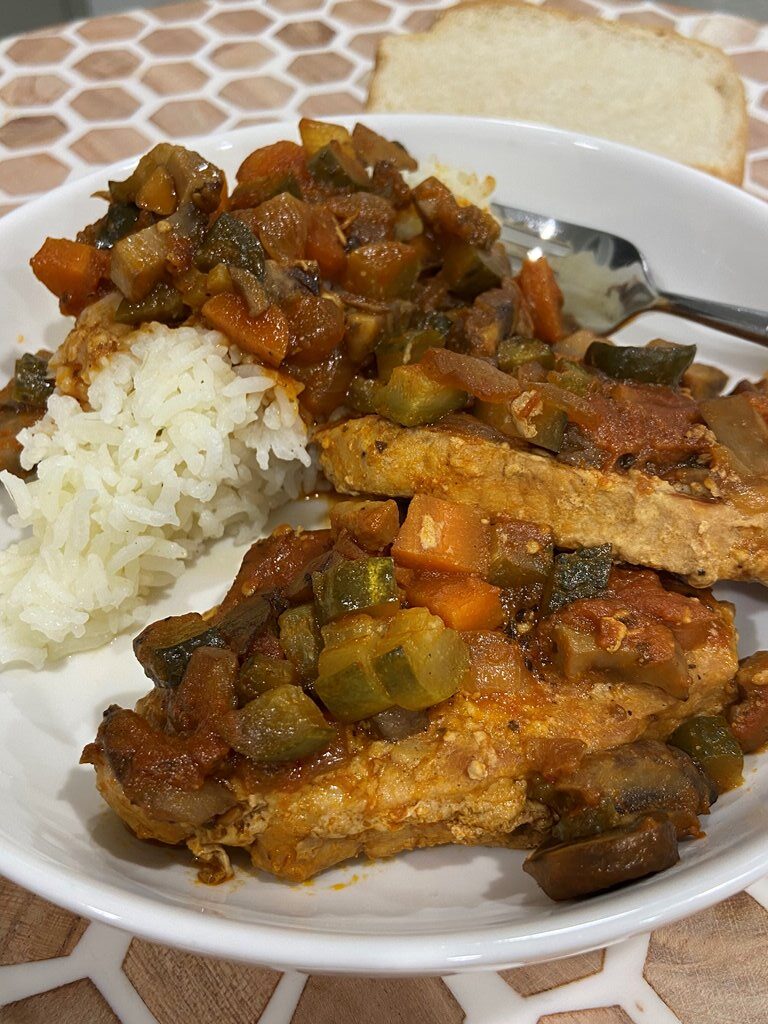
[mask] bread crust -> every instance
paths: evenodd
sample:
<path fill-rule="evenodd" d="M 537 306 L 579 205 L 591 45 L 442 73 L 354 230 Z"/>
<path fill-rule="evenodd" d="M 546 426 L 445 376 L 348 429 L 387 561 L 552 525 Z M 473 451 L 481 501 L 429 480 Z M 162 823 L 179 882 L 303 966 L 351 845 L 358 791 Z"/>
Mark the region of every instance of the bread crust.
<path fill-rule="evenodd" d="M 556 19 L 573 24 L 585 22 L 595 22 L 618 35 L 645 38 L 672 39 L 695 51 L 717 55 L 729 72 L 728 83 L 733 92 L 732 105 L 738 124 L 727 160 L 720 166 L 691 162 L 692 167 L 740 186 L 744 176 L 748 137 L 748 118 L 744 85 L 727 54 L 709 43 L 684 37 L 670 29 L 609 21 L 596 16 L 588 17 L 564 10 L 543 9 L 525 0 L 465 0 L 440 13 L 429 30 L 404 36 L 386 36 L 378 46 L 365 109 L 372 112 L 384 112 L 395 109 L 388 105 L 384 92 L 383 80 L 393 47 L 407 46 L 430 39 L 458 16 L 463 16 L 467 8 L 477 11 L 488 11 L 492 20 L 495 11 L 513 9 L 532 12 L 544 19 Z"/>
<path fill-rule="evenodd" d="M 404 428 L 373 415 L 325 428 L 317 433 L 322 471 L 340 492 L 409 497 L 420 492 L 477 505 L 493 514 L 506 513 L 550 528 L 559 547 L 579 547 L 611 543 L 616 559 L 672 572 L 698 587 L 710 586 L 718 580 L 768 581 L 768 513 L 744 513 L 725 500 L 704 500 L 680 494 L 667 481 L 634 471 L 620 474 L 566 465 L 549 456 L 450 429 Z"/>

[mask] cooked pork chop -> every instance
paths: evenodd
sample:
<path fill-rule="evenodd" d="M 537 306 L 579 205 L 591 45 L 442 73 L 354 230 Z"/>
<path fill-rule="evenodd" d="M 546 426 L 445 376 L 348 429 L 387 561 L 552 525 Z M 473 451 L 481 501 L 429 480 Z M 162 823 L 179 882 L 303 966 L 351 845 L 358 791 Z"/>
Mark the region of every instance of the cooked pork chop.
<path fill-rule="evenodd" d="M 238 661 L 232 651 L 206 646 L 196 649 L 179 686 L 159 685 L 131 711 L 111 707 L 82 759 L 96 766 L 99 791 L 137 836 L 173 844 L 186 843 L 205 867 L 208 880 L 220 880 L 230 873 L 225 846 L 246 848 L 254 865 L 295 883 L 354 856 L 387 857 L 400 851 L 448 843 L 534 847 L 549 831 L 554 817 L 535 786 L 571 777 L 595 754 L 638 742 L 663 740 L 684 720 L 696 714 L 718 714 L 734 699 L 737 660 L 732 608 L 707 596 L 667 588 L 652 572 L 617 568 L 603 597 L 573 602 L 538 622 L 519 642 L 495 630 L 463 632 L 470 664 L 458 693 L 420 713 L 401 737 L 384 738 L 371 719 L 348 724 L 333 721 L 333 738 L 325 749 L 297 763 L 265 765 L 233 752 L 223 738 L 231 712 Z M 646 662 L 653 663 L 653 628 L 671 630 L 682 656 L 683 688 L 675 695 L 660 686 L 628 680 L 633 672 L 561 670 L 551 652 L 559 630 L 584 629 L 588 621 L 619 630 L 618 642 L 637 627 Z M 295 586 L 300 562 L 315 566 L 330 555 L 328 531 L 313 534 L 277 535 L 252 549 L 224 606 L 230 611 L 246 608 L 258 589 Z M 626 767 L 609 772 L 616 785 L 636 795 L 651 784 L 656 765 L 669 760 L 668 748 L 654 742 L 639 752 L 639 774 L 629 777 Z M 696 834 L 695 811 L 686 801 L 681 834 Z M 136 652 L 143 657 L 152 635 L 147 631 Z M 216 617 L 203 620 L 213 643 Z M 700 793 L 694 800 L 700 811 L 709 805 Z"/>
<path fill-rule="evenodd" d="M 516 447 L 482 432 L 449 427 L 405 428 L 377 416 L 367 416 L 326 427 L 317 433 L 322 470 L 336 489 L 343 493 L 409 497 L 421 492 L 480 506 L 492 514 L 505 513 L 551 528 L 556 543 L 567 548 L 611 543 L 615 558 L 676 573 L 698 588 L 721 580 L 755 580 L 768 584 L 768 512 L 747 511 L 724 499 L 705 500 L 682 494 L 667 481 L 631 469 L 623 474 L 567 465 L 544 453 Z"/>

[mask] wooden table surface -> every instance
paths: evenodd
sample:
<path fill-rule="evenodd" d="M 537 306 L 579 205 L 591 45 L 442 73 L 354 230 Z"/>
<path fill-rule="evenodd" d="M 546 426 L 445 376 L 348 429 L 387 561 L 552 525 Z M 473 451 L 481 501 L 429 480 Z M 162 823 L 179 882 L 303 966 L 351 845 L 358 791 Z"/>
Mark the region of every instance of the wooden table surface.
<path fill-rule="evenodd" d="M 435 979 L 383 980 L 309 977 L 212 960 L 152 945 L 101 925 L 91 925 L 0 878 L 0 1024 L 180 1024 L 189 1020 L 222 1024 L 422 1024 L 766 1024 L 768 1020 L 768 882 L 689 919 L 605 950 L 551 963 L 490 974 Z M 0 214 L 96 166 L 137 155 L 161 139 L 204 134 L 300 114 L 325 116 L 362 110 L 374 48 L 385 33 L 426 28 L 447 0 L 269 0 L 263 3 L 192 0 L 183 4 L 70 24 L 0 43 Z M 750 115 L 749 156 L 745 188 L 768 200 L 768 27 L 738 18 L 638 0 L 547 0 L 545 5 L 668 27 L 718 45 L 730 53 L 745 81 Z"/>

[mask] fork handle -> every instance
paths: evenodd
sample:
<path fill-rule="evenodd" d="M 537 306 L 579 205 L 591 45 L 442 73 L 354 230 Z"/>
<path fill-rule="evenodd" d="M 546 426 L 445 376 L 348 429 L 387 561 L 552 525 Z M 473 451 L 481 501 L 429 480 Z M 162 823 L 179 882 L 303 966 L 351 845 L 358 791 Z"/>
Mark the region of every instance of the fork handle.
<path fill-rule="evenodd" d="M 752 339 L 768 346 L 768 312 L 758 310 L 743 306 L 663 292 L 661 308 L 684 315 L 698 317 Z"/>

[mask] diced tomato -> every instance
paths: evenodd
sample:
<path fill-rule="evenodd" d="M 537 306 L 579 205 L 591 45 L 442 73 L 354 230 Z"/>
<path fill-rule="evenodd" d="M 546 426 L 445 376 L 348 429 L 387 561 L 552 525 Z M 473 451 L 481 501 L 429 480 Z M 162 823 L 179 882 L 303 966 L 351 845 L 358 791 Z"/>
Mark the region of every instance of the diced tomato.
<path fill-rule="evenodd" d="M 202 315 L 210 326 L 222 332 L 242 350 L 255 356 L 262 362 L 274 367 L 279 366 L 286 354 L 292 339 L 289 323 L 280 309 L 272 304 L 258 317 L 251 317 L 245 302 L 240 296 L 230 292 L 223 292 L 208 300 L 202 308 Z"/>
<path fill-rule="evenodd" d="M 435 574 L 415 573 L 406 588 L 406 599 L 409 605 L 423 607 L 442 618 L 449 627 L 459 630 L 494 630 L 504 623 L 504 613 L 500 598 L 501 590 L 474 576 L 454 574 Z"/>
<path fill-rule="evenodd" d="M 407 515 L 392 548 L 393 559 L 400 565 L 429 572 L 450 572 L 483 575 L 487 572 L 489 563 L 489 530 L 476 508 L 425 495 L 417 495 L 411 501 Z"/>

